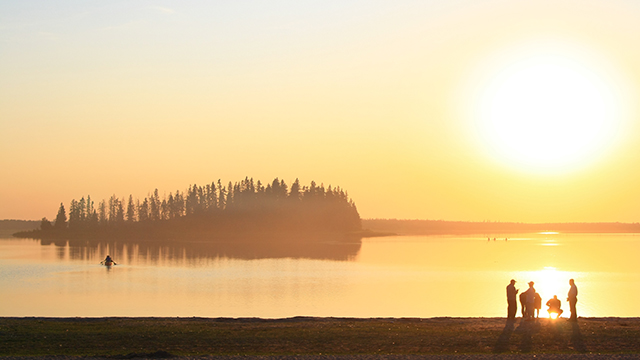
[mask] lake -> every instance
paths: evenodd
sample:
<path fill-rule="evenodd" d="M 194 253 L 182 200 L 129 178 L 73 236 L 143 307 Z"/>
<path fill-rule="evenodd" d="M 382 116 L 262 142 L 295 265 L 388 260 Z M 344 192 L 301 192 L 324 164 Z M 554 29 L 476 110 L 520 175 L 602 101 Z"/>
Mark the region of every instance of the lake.
<path fill-rule="evenodd" d="M 350 317 L 506 317 L 506 286 L 512 278 L 517 280 L 516 287 L 524 291 L 531 280 L 544 301 L 541 316 L 547 316 L 544 303 L 557 294 L 567 317 L 569 313 L 566 295 L 569 289 L 568 280 L 573 277 L 579 290 L 578 312 L 580 316 L 597 317 L 640 317 L 636 302 L 640 295 L 640 236 L 636 234 L 546 234 L 508 235 L 473 236 L 399 236 L 365 239 L 350 242 L 323 240 L 304 245 L 287 242 L 246 241 L 208 242 L 52 241 L 6 238 L 0 240 L 0 316 L 97 317 L 107 316 L 210 317 L 252 317 L 277 318 L 297 316 Z M 99 264 L 109 253 L 119 265 L 108 267 Z"/>

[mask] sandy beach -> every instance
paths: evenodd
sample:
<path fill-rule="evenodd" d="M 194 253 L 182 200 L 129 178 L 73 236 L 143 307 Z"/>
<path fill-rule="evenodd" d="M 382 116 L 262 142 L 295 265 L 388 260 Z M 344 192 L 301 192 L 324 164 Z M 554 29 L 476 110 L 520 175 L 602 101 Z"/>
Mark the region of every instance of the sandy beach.
<path fill-rule="evenodd" d="M 412 359 L 489 359 L 494 357 L 509 359 L 634 359 L 640 357 L 640 318 L 581 318 L 576 322 L 570 322 L 565 319 L 525 321 L 518 319 L 508 322 L 503 318 L 378 318 L 371 319 L 295 317 L 286 319 L 223 318 L 0 318 L 0 355 L 3 359 L 52 356 L 59 360 L 71 357 L 128 359 L 137 358 L 166 358 L 171 357 L 207 359 L 315 359 Z"/>
<path fill-rule="evenodd" d="M 606 359 L 617 360 L 629 360 L 640 359 L 640 355 L 636 354 L 524 354 L 514 355 L 494 354 L 490 355 L 486 354 L 460 354 L 456 355 L 336 355 L 269 356 L 191 356 L 171 357 L 171 359 L 180 360 L 467 360 L 490 360 L 494 359 L 515 360 L 527 360 L 531 359 L 538 360 L 602 360 Z M 100 359 L 105 359 L 105 357 L 63 356 L 42 356 L 38 357 L 0 357 L 0 359 L 9 360 L 49 360 L 74 360 L 81 359 L 85 360 Z M 149 356 L 151 357 L 135 357 L 135 359 L 157 359 L 158 357 Z"/>

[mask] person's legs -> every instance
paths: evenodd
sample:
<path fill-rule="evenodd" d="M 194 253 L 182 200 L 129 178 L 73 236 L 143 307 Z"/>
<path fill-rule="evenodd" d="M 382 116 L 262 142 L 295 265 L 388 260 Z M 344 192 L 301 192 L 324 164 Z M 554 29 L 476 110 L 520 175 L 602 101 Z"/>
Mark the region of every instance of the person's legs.
<path fill-rule="evenodd" d="M 517 311 L 517 304 L 515 300 L 508 302 L 508 319 L 514 319 Z"/>
<path fill-rule="evenodd" d="M 549 318 L 551 318 L 553 313 L 557 314 L 557 318 L 559 318 L 563 312 L 563 311 L 564 310 L 555 308 L 552 308 L 548 309 Z"/>
<path fill-rule="evenodd" d="M 571 320 L 577 320 L 577 312 L 576 307 L 577 299 L 572 299 L 570 300 L 569 300 L 571 316 L 570 317 Z"/>

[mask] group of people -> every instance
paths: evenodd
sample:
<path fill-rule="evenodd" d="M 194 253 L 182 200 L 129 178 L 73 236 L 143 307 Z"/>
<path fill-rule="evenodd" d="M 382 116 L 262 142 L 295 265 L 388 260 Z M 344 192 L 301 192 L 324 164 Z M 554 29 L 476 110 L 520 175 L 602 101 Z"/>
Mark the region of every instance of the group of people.
<path fill-rule="evenodd" d="M 519 297 L 523 319 L 530 320 L 539 317 L 539 313 L 542 306 L 542 300 L 540 295 L 535 290 L 533 281 L 530 280 L 528 289 L 520 294 Z M 512 279 L 506 288 L 508 305 L 508 320 L 515 319 L 517 308 L 517 295 L 519 291 L 515 286 L 516 281 Z M 576 307 L 578 290 L 573 278 L 569 280 L 570 288 L 568 294 L 567 301 L 569 302 L 571 315 L 569 321 L 577 321 L 577 315 Z M 555 294 L 552 299 L 548 299 L 547 303 L 549 316 L 556 313 L 558 318 L 564 312 L 561 308 L 561 302 Z"/>

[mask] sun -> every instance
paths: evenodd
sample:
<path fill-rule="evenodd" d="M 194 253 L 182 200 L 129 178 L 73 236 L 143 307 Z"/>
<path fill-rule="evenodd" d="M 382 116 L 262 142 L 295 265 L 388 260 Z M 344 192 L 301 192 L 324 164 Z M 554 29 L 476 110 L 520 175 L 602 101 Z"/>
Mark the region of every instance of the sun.
<path fill-rule="evenodd" d="M 617 94 L 619 90 L 611 79 L 589 55 L 563 47 L 555 46 L 547 47 L 533 46 L 524 50 L 520 49 L 493 60 L 492 66 L 484 68 L 483 78 L 474 96 L 476 103 L 473 109 L 474 128 L 479 136 L 482 145 L 496 158 L 529 170 L 562 170 L 582 165 L 599 156 L 614 142 L 621 126 L 621 105 Z"/>
<path fill-rule="evenodd" d="M 579 273 L 558 270 L 554 267 L 549 266 L 537 271 L 531 271 L 521 272 L 516 275 L 520 282 L 520 292 L 527 290 L 527 281 L 534 281 L 534 287 L 540 295 L 542 299 L 542 308 L 540 312 L 542 317 L 548 317 L 547 308 L 544 304 L 555 295 L 560 299 L 562 303 L 561 308 L 565 311 L 563 315 L 566 318 L 569 314 L 568 303 L 565 302 L 566 296 L 569 289 L 569 279 L 573 278 L 580 279 L 583 275 Z"/>

